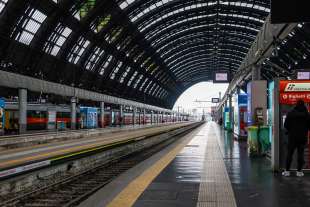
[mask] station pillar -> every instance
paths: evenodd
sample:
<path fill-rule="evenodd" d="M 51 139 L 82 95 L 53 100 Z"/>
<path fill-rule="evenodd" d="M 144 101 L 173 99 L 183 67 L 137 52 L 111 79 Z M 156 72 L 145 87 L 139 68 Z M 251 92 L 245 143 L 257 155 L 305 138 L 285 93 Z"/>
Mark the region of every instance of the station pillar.
<path fill-rule="evenodd" d="M 120 126 L 123 126 L 124 122 L 125 124 L 124 120 L 123 111 L 123 107 L 124 106 L 120 105 L 120 124 L 119 122 Z"/>
<path fill-rule="evenodd" d="M 136 125 L 136 117 L 137 109 L 135 106 L 133 109 L 133 115 L 132 120 L 133 118 L 132 123 L 134 125 Z"/>
<path fill-rule="evenodd" d="M 151 111 L 151 124 L 153 124 L 153 111 Z"/>
<path fill-rule="evenodd" d="M 159 123 L 159 111 L 157 111 L 157 118 L 156 116 L 157 120 L 158 125 Z"/>
<path fill-rule="evenodd" d="M 234 129 L 234 122 L 233 111 L 232 98 L 232 94 L 229 94 L 229 117 L 230 129 L 233 133 Z"/>
<path fill-rule="evenodd" d="M 106 103 L 102 102 L 100 104 L 100 111 L 101 113 L 100 114 L 101 128 L 104 128 L 105 124 L 104 113 L 105 115 L 105 109 L 104 108 L 105 104 Z"/>
<path fill-rule="evenodd" d="M 143 109 L 143 125 L 147 124 L 146 123 L 146 119 L 145 121 L 146 115 L 145 117 L 146 113 L 146 111 L 147 110 Z"/>
<path fill-rule="evenodd" d="M 162 112 L 162 123 L 164 123 L 164 112 Z"/>
<path fill-rule="evenodd" d="M 262 123 L 259 123 L 265 125 L 267 124 L 267 81 L 263 80 L 261 80 L 261 66 L 259 65 L 254 65 L 252 69 L 252 81 L 247 84 L 248 103 L 248 110 L 247 110 L 249 115 L 248 119 L 250 125 L 256 125 L 258 121 L 258 117 L 260 117 Z"/>
<path fill-rule="evenodd" d="M 74 130 L 76 129 L 76 112 L 77 114 L 76 104 L 77 100 L 76 97 L 72 97 L 71 100 L 71 129 Z"/>
<path fill-rule="evenodd" d="M 252 81 L 259 80 L 261 80 L 261 66 L 257 65 L 254 65 L 252 69 L 252 73 L 251 71 L 252 75 Z"/>
<path fill-rule="evenodd" d="M 26 132 L 27 130 L 27 89 L 20 88 L 18 92 L 19 94 L 19 133 L 22 134 Z"/>

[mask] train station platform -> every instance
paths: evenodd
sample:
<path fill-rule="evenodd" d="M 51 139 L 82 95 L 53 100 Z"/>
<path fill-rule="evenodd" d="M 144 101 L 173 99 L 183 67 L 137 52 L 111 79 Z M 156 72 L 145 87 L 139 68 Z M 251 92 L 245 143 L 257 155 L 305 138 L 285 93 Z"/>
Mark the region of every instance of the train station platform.
<path fill-rule="evenodd" d="M 80 204 L 80 207 L 90 207 L 103 206 L 114 207 L 125 206 L 144 207 L 209 207 L 245 207 L 249 206 L 256 207 L 301 207 L 310 205 L 310 177 L 307 173 L 304 178 L 298 178 L 294 176 L 288 178 L 272 173 L 269 160 L 263 157 L 253 159 L 248 156 L 246 143 L 235 141 L 229 133 L 223 131 L 217 124 L 211 122 L 198 128 L 160 152 L 133 168 L 124 173 L 96 193 L 87 200 Z"/>
<path fill-rule="evenodd" d="M 116 129 L 109 133 L 105 130 L 101 133 L 96 130 L 89 132 L 89 136 L 81 137 L 73 139 L 69 139 L 54 141 L 46 143 L 33 145 L 29 146 L 3 150 L 0 151 L 0 179 L 2 179 L 19 174 L 30 171 L 34 169 L 49 166 L 54 162 L 77 157 L 102 150 L 104 150 L 125 144 L 145 139 L 146 138 L 191 125 L 194 122 L 179 122 L 181 123 L 155 125 L 133 128 L 128 128 Z M 40 139 L 40 136 L 36 137 L 32 139 Z M 47 137 L 51 135 L 43 135 Z M 41 138 L 41 142 L 45 140 Z M 4 140 L 0 140 L 0 142 Z"/>

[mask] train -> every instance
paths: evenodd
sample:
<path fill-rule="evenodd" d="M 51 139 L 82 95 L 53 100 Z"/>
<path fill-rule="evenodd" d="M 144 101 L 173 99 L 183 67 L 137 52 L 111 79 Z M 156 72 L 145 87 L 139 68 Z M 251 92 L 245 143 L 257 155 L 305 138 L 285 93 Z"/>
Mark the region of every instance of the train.
<path fill-rule="evenodd" d="M 116 111 L 106 110 L 104 116 L 104 123 L 101 123 L 101 112 L 95 107 L 80 107 L 77 113 L 76 120 L 77 125 L 76 128 L 79 129 L 92 128 L 112 126 L 129 125 L 133 125 L 133 116 L 132 112 L 123 112 L 123 118 L 120 117 L 120 111 Z M 31 107 L 27 112 L 27 130 L 39 130 L 58 129 L 62 130 L 71 128 L 71 112 L 67 109 L 63 109 L 62 107 L 58 107 L 57 110 L 52 113 L 49 110 L 40 108 L 39 106 L 37 110 L 33 110 L 37 107 Z M 19 117 L 19 113 L 17 109 L 5 109 L 4 124 L 4 130 L 6 134 L 11 134 L 18 133 L 19 126 L 18 121 Z M 146 113 L 144 121 L 142 113 L 137 113 L 135 122 L 138 124 L 151 124 L 152 122 L 151 118 L 152 116 L 150 113 Z M 171 115 L 159 115 L 159 123 L 169 122 L 173 121 Z M 157 123 L 157 116 L 153 115 L 153 123 Z"/>

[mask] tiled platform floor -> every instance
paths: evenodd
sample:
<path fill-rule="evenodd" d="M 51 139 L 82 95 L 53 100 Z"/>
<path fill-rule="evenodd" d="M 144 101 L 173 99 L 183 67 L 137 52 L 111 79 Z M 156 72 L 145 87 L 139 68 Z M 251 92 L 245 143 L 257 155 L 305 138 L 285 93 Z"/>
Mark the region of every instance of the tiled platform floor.
<path fill-rule="evenodd" d="M 306 173 L 306 176 L 302 178 L 297 178 L 295 175 L 287 178 L 280 175 L 273 174 L 270 167 L 271 164 L 269 160 L 265 158 L 249 158 L 247 151 L 246 143 L 240 143 L 232 139 L 231 134 L 220 130 L 217 126 L 216 130 L 221 139 L 221 148 L 223 153 L 226 166 L 232 185 L 235 194 L 237 205 L 239 207 L 248 207 L 249 205 L 252 207 L 305 207 L 310 206 L 310 175 Z"/>
<path fill-rule="evenodd" d="M 148 188 L 140 197 L 134 206 L 137 207 L 152 207 L 159 206 L 164 207 L 168 206 L 189 207 L 211 207 L 215 206 L 232 207 L 236 206 L 232 189 L 230 183 L 228 175 L 226 171 L 224 162 L 216 135 L 214 132 L 212 124 L 208 124 L 203 127 L 177 156 L 173 161 L 152 183 Z"/>
<path fill-rule="evenodd" d="M 270 162 L 265 158 L 258 158 L 252 159 L 248 157 L 246 143 L 239 143 L 233 140 L 230 134 L 223 131 L 214 123 L 208 123 L 176 157 L 160 174 L 148 187 L 146 191 L 140 196 L 134 206 L 137 207 L 201 207 L 231 207 L 235 206 L 242 207 L 302 207 L 310 206 L 310 178 L 308 175 L 303 178 L 298 178 L 294 177 L 286 178 L 273 174 L 270 169 Z"/>

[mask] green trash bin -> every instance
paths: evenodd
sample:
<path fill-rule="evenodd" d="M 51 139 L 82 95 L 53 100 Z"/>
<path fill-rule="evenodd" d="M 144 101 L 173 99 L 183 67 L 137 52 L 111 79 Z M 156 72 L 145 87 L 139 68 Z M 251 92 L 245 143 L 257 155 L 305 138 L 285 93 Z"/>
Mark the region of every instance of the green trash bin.
<path fill-rule="evenodd" d="M 231 124 L 228 120 L 228 122 L 226 122 L 225 130 L 229 131 L 230 129 L 231 131 Z"/>
<path fill-rule="evenodd" d="M 250 156 L 260 155 L 259 154 L 259 150 L 258 133 L 258 127 L 256 126 L 249 126 L 251 127 L 247 127 L 248 133 L 248 151 Z"/>
<path fill-rule="evenodd" d="M 270 150 L 271 146 L 270 140 L 269 137 L 269 127 L 267 126 L 261 126 L 259 129 L 258 135 L 258 139 L 261 145 L 261 152 L 264 153 L 265 153 Z"/>

